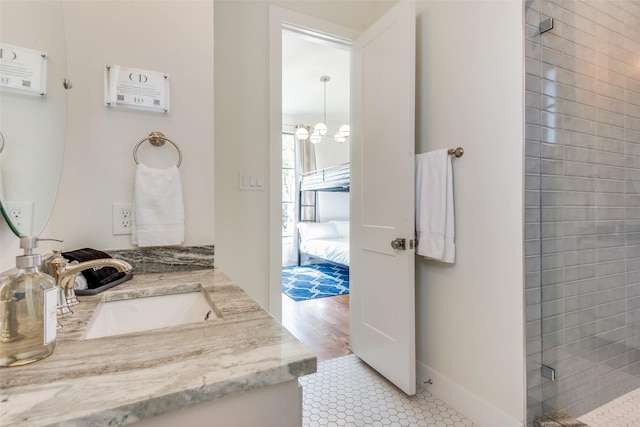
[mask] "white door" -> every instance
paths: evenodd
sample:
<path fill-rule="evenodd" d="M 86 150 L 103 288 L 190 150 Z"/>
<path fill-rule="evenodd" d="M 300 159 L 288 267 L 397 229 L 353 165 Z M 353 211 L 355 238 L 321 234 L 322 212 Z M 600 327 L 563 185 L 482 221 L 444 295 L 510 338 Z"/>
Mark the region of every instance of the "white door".
<path fill-rule="evenodd" d="M 413 243 L 415 231 L 414 191 L 415 52 L 415 2 L 401 1 L 383 17 L 356 39 L 353 50 L 352 103 L 351 213 L 350 326 L 351 347 L 355 354 L 409 395 L 416 394 L 414 254 Z M 405 239 L 405 249 L 391 248 L 394 239 Z"/>

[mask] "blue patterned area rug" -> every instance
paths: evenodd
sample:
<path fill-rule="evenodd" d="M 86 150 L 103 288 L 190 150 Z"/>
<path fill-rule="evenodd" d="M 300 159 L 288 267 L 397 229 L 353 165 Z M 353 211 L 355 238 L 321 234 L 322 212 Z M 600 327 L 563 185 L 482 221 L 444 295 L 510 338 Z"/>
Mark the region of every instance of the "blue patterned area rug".
<path fill-rule="evenodd" d="M 311 265 L 284 267 L 282 269 L 282 292 L 295 301 L 301 301 L 311 299 L 327 297 L 349 293 L 349 269 L 346 267 L 328 264 L 309 264 Z"/>

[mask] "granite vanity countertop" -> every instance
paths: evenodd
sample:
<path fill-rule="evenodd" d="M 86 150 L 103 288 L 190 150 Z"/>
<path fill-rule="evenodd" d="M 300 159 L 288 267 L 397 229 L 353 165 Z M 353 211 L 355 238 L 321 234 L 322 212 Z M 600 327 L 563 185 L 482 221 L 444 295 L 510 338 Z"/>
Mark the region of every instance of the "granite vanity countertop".
<path fill-rule="evenodd" d="M 79 298 L 81 303 L 73 308 L 75 313 L 62 319 L 63 328 L 59 329 L 55 352 L 46 359 L 20 367 L 0 368 L 0 426 L 18 426 L 73 425 L 77 426 L 102 425 L 119 426 L 244 391 L 281 383 L 316 371 L 316 356 L 305 347 L 278 322 L 219 270 L 203 270 L 194 272 L 140 275 L 101 294 Z M 156 295 L 171 285 L 187 285 L 198 283 L 205 288 L 214 303 L 219 318 L 186 325 L 109 337 L 84 340 L 85 330 L 98 303 L 111 294 L 127 290 L 143 295 Z"/>

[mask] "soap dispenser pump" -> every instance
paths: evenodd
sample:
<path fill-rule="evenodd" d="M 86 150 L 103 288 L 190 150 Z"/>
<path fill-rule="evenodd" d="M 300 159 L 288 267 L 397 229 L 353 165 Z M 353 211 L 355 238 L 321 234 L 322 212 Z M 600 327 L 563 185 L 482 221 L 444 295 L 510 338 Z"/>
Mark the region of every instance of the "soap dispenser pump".
<path fill-rule="evenodd" d="M 56 316 L 57 304 L 57 289 L 55 281 L 52 277 L 39 271 L 41 260 L 40 255 L 32 253 L 39 240 L 37 236 L 22 236 L 20 240 L 20 247 L 24 249 L 24 255 L 16 257 L 17 273 L 0 284 L 0 367 L 18 366 L 34 362 L 52 354 L 55 346 L 57 320 Z"/>

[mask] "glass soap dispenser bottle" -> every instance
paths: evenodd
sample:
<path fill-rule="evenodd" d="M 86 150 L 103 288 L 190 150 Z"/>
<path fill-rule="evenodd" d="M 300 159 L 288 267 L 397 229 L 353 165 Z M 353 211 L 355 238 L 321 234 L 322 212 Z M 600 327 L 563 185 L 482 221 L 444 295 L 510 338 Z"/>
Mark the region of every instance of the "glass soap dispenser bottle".
<path fill-rule="evenodd" d="M 0 367 L 24 365 L 45 358 L 53 353 L 55 345 L 57 321 L 57 289 L 55 280 L 50 276 L 39 271 L 41 260 L 40 254 L 33 254 L 33 249 L 37 246 L 38 238 L 34 236 L 23 236 L 20 240 L 20 247 L 24 249 L 24 255 L 16 257 L 17 273 L 0 284 Z"/>

